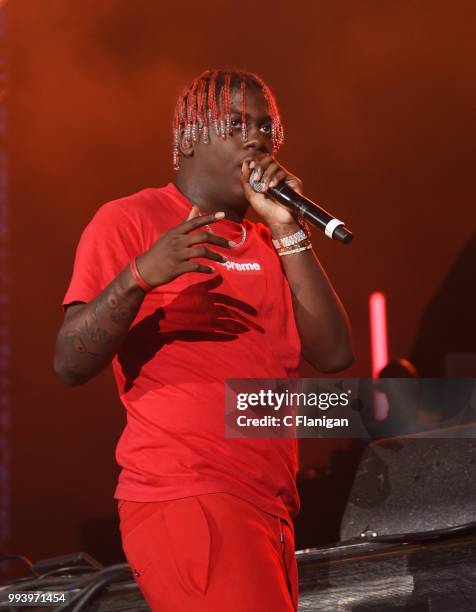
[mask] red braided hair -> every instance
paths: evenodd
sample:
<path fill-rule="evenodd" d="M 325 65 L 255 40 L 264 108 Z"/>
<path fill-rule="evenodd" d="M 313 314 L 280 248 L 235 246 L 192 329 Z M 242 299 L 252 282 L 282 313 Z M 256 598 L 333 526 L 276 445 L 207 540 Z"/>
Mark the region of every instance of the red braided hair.
<path fill-rule="evenodd" d="M 209 129 L 213 128 L 217 135 L 225 139 L 232 133 L 231 122 L 231 93 L 234 88 L 238 88 L 241 93 L 242 107 L 241 136 L 244 143 L 247 139 L 246 112 L 246 86 L 251 85 L 260 89 L 266 101 L 268 113 L 271 119 L 272 145 L 273 153 L 277 152 L 284 140 L 284 132 L 276 100 L 269 88 L 260 77 L 252 73 L 236 70 L 207 70 L 193 80 L 183 91 L 179 97 L 175 109 L 173 123 L 173 168 L 178 170 L 180 166 L 180 139 L 183 132 L 188 142 L 209 144 Z"/>

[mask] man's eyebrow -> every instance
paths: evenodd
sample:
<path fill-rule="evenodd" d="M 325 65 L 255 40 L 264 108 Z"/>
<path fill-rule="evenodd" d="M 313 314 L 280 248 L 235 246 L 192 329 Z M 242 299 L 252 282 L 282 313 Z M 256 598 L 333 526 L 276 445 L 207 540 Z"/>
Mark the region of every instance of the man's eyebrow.
<path fill-rule="evenodd" d="M 272 122 L 272 118 L 268 115 L 264 115 L 259 118 L 261 122 L 265 121 Z M 242 112 L 241 109 L 231 109 L 231 114 L 233 115 L 237 115 L 242 116 Z M 248 112 L 247 113 L 246 111 L 245 116 L 246 121 L 250 120 L 251 116 Z"/>

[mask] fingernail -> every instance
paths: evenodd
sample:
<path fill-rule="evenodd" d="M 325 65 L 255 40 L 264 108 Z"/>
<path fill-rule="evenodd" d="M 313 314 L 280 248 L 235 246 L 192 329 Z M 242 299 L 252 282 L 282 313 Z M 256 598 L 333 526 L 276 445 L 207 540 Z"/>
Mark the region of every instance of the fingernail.
<path fill-rule="evenodd" d="M 225 212 L 219 212 L 215 213 L 215 218 L 220 219 L 225 217 Z"/>
<path fill-rule="evenodd" d="M 256 164 L 254 163 L 256 162 L 252 161 L 249 164 L 249 168 L 252 169 L 254 168 Z"/>
<path fill-rule="evenodd" d="M 253 179 L 251 179 L 255 182 L 258 182 L 261 174 L 260 169 L 258 169 L 254 171 L 253 175 Z"/>

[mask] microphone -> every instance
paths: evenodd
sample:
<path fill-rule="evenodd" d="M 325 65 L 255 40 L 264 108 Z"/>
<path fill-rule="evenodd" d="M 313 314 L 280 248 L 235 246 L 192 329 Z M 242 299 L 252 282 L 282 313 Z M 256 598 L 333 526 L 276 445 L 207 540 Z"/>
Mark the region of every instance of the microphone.
<path fill-rule="evenodd" d="M 352 232 L 346 228 L 344 222 L 337 219 L 328 212 L 304 196 L 291 189 L 283 180 L 274 187 L 268 187 L 267 193 L 290 210 L 292 212 L 297 212 L 298 216 L 308 221 L 314 226 L 324 231 L 325 235 L 330 238 L 341 242 L 347 244 L 352 241 L 353 236 Z M 253 180 L 254 173 L 252 172 L 249 178 L 249 182 L 254 191 L 258 193 L 262 192 L 264 186 L 263 182 Z"/>

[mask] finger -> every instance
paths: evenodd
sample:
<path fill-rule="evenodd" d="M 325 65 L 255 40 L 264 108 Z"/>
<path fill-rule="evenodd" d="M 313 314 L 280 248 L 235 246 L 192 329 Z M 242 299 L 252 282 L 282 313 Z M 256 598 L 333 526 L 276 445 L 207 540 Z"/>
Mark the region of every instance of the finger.
<path fill-rule="evenodd" d="M 267 191 L 271 179 L 281 168 L 278 163 L 274 162 L 267 167 L 262 176 L 261 181 L 263 184 L 263 191 Z"/>
<path fill-rule="evenodd" d="M 227 259 L 226 257 L 216 252 L 211 250 L 204 246 L 197 246 L 186 249 L 186 258 L 190 260 L 190 259 L 195 258 L 205 258 L 214 260 L 220 263 L 224 263 Z"/>
<path fill-rule="evenodd" d="M 249 162 L 245 161 L 242 164 L 241 172 L 241 176 L 242 180 L 248 182 L 250 174 L 250 167 Z"/>
<path fill-rule="evenodd" d="M 240 178 L 243 190 L 244 190 L 245 197 L 249 198 L 254 192 L 249 182 L 249 178 L 251 173 L 250 169 L 249 162 L 243 162 L 242 166 L 242 170 Z"/>
<path fill-rule="evenodd" d="M 284 170 L 280 168 L 274 175 L 270 180 L 269 183 L 269 187 L 274 187 L 288 176 Z"/>
<path fill-rule="evenodd" d="M 209 274 L 215 272 L 215 269 L 211 266 L 206 265 L 199 262 L 185 262 L 180 268 L 181 272 L 179 273 L 182 274 L 188 272 L 196 272 Z"/>
<path fill-rule="evenodd" d="M 253 180 L 257 182 L 261 180 L 261 177 L 266 169 L 274 160 L 271 155 L 266 155 L 258 161 L 252 161 L 249 166 L 253 171 Z"/>
<path fill-rule="evenodd" d="M 303 190 L 303 184 L 301 180 L 296 177 L 291 175 L 287 175 L 286 180 L 286 184 L 299 194 L 302 194 Z"/>
<path fill-rule="evenodd" d="M 180 233 L 187 233 L 195 229 L 215 222 L 225 217 L 224 211 L 215 213 L 203 216 L 195 217 L 189 220 L 187 220 L 176 228 Z"/>
<path fill-rule="evenodd" d="M 201 243 L 210 243 L 227 248 L 231 248 L 232 244 L 226 239 L 221 236 L 207 232 L 203 232 L 195 232 L 188 235 L 185 241 L 186 246 L 190 246 Z"/>
<path fill-rule="evenodd" d="M 187 221 L 200 216 L 200 211 L 198 207 L 199 206 L 193 205 L 189 214 L 186 220 Z"/>

